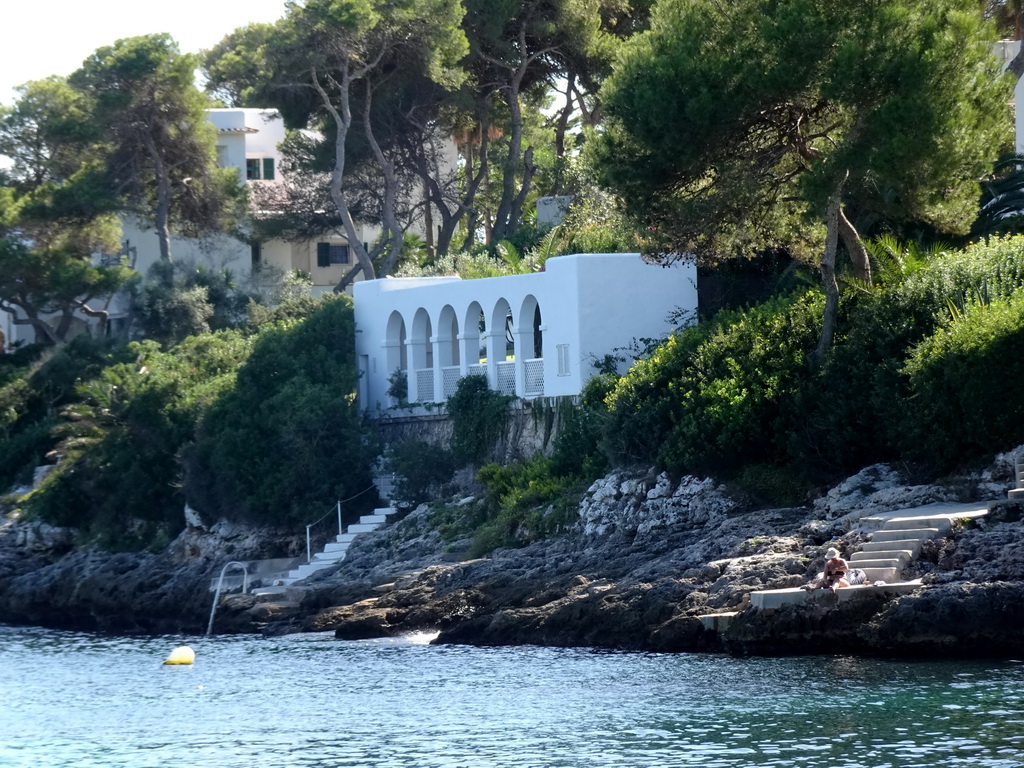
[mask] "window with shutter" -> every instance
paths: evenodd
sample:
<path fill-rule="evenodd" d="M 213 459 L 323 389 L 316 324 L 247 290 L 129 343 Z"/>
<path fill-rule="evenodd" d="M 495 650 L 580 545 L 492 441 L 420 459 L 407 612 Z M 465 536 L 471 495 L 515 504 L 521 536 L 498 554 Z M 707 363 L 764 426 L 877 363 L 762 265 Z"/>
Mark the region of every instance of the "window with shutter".
<path fill-rule="evenodd" d="M 263 158 L 262 163 L 262 167 L 263 173 L 262 178 L 265 180 L 275 180 L 274 158 Z"/>
<path fill-rule="evenodd" d="M 319 242 L 317 245 L 317 267 L 329 267 L 331 263 L 331 244 L 324 242 Z"/>

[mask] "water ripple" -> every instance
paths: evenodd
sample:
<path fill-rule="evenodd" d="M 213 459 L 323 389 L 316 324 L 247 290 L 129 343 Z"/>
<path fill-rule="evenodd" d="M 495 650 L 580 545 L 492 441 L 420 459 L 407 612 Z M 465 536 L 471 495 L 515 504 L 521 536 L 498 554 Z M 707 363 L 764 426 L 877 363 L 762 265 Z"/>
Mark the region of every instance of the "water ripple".
<path fill-rule="evenodd" d="M 0 767 L 143 768 L 174 765 L 250 768 L 254 765 L 319 768 L 637 768 L 784 766 L 856 768 L 931 766 L 1024 767 L 1024 665 L 1013 663 L 914 663 L 841 657 L 804 659 L 736 659 L 713 656 L 608 653 L 582 649 L 434 647 L 425 636 L 344 643 L 325 633 L 265 639 L 254 637 L 112 637 L 0 626 Z M 186 667 L 164 667 L 162 662 L 172 648 L 185 643 L 196 649 L 196 663 Z"/>

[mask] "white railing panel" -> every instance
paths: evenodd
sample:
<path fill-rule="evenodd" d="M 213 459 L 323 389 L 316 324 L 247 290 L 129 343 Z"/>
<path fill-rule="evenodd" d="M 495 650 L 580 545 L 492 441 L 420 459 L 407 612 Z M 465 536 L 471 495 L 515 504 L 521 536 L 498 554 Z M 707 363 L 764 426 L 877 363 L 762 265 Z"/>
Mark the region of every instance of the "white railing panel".
<path fill-rule="evenodd" d="M 527 396 L 543 396 L 544 392 L 544 362 L 543 358 L 524 360 L 524 391 Z"/>
<path fill-rule="evenodd" d="M 496 364 L 497 374 L 497 389 L 504 394 L 514 396 L 516 392 L 515 364 L 513 360 L 507 362 L 500 362 Z"/>
<path fill-rule="evenodd" d="M 460 377 L 460 366 L 442 367 L 442 373 L 443 399 L 447 400 L 450 397 L 455 393 Z"/>
<path fill-rule="evenodd" d="M 418 402 L 434 402 L 434 373 L 432 368 L 416 370 L 417 386 L 416 398 Z"/>
<path fill-rule="evenodd" d="M 487 376 L 487 368 L 486 364 L 472 364 L 468 366 L 468 375 L 480 375 Z"/>

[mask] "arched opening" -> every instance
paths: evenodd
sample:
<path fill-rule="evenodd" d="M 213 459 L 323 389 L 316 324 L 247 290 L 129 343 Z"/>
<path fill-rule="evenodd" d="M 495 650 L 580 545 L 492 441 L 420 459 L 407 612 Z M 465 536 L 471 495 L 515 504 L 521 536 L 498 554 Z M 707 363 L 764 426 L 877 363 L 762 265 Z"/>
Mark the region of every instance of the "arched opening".
<path fill-rule="evenodd" d="M 493 357 L 495 374 L 495 388 L 506 394 L 516 395 L 515 358 L 516 354 L 515 341 L 515 328 L 509 303 L 503 298 L 497 301 L 491 313 L 490 324 L 492 330 L 488 337 L 489 341 L 489 357 Z"/>
<path fill-rule="evenodd" d="M 486 375 L 486 365 L 487 351 L 485 334 L 487 326 L 485 316 L 481 305 L 474 300 L 469 306 L 464 317 L 462 339 L 462 349 L 468 375 Z"/>
<path fill-rule="evenodd" d="M 539 303 L 533 295 L 527 295 L 524 299 L 519 311 L 517 341 L 518 355 L 524 358 L 522 364 L 523 392 L 528 398 L 544 395 L 544 373 L 542 317 Z"/>
<path fill-rule="evenodd" d="M 386 333 L 385 348 L 385 368 L 389 383 L 388 394 L 391 406 L 408 399 L 408 376 L 407 339 L 405 322 L 400 312 L 396 310 L 389 317 Z"/>
<path fill-rule="evenodd" d="M 411 357 L 410 362 L 413 374 L 413 379 L 410 383 L 415 385 L 415 390 L 410 386 L 410 396 L 415 398 L 414 402 L 431 402 L 435 401 L 433 369 L 434 359 L 432 337 L 432 325 L 428 311 L 421 307 L 415 313 L 412 325 L 411 334 L 408 346 Z"/>
<path fill-rule="evenodd" d="M 445 305 L 442 309 L 439 318 L 437 340 L 437 350 L 441 373 L 441 399 L 445 400 L 453 394 L 461 374 L 460 369 L 460 350 L 458 341 L 459 331 L 458 319 L 454 310 L 450 305 Z"/>

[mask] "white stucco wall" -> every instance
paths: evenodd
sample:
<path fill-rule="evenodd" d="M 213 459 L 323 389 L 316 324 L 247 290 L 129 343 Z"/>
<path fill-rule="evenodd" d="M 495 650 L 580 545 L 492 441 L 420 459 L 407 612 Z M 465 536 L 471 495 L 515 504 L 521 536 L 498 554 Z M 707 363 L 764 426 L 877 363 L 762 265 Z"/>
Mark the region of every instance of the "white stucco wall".
<path fill-rule="evenodd" d="M 354 290 L 357 335 L 356 346 L 363 377 L 359 388 L 362 407 L 372 414 L 395 405 L 387 394 L 389 377 L 398 367 L 407 370 L 410 401 L 442 402 L 453 389 L 457 376 L 484 371 L 492 388 L 525 397 L 576 395 L 595 371 L 594 362 L 629 345 L 634 338 L 661 337 L 670 332 L 669 314 L 676 309 L 697 310 L 696 273 L 693 264 L 678 264 L 668 268 L 647 264 L 637 254 L 584 254 L 549 259 L 542 273 L 462 281 L 458 277 L 384 279 L 359 283 Z M 504 319 L 510 311 L 514 349 L 508 354 Z M 540 312 L 538 331 L 542 356 L 535 357 L 536 307 Z M 482 311 L 486 328 L 481 336 L 475 325 Z M 482 344 L 486 350 L 483 363 L 477 351 Z"/>

